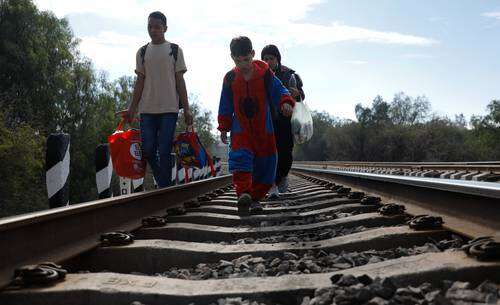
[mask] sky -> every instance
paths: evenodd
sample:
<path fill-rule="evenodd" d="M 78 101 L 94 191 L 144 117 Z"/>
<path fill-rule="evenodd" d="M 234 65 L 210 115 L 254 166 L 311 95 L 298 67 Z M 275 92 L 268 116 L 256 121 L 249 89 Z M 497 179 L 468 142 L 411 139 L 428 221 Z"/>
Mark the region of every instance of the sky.
<path fill-rule="evenodd" d="M 80 52 L 92 60 L 95 68 L 106 72 L 110 80 L 126 75 L 134 75 L 136 51 L 150 40 L 147 31 L 147 17 L 151 11 L 161 10 L 167 17 L 168 29 L 165 39 L 179 44 L 183 50 L 188 70 L 185 76 L 188 92 L 197 95 L 201 105 L 216 116 L 224 74 L 233 67 L 229 52 L 229 42 L 234 36 L 245 35 L 251 38 L 258 60 L 263 46 L 274 43 L 281 49 L 282 63 L 297 71 L 303 80 L 307 103 L 312 110 L 325 111 L 336 117 L 355 119 L 354 108 L 358 102 L 368 107 L 375 96 L 380 95 L 389 102 L 395 94 L 402 91 L 411 96 L 425 95 L 429 100 L 435 113 L 453 118 L 455 114 L 463 113 L 467 117 L 485 114 L 487 104 L 493 99 L 500 99 L 500 0 L 271 0 L 172 1 L 163 0 L 34 0 L 40 10 L 51 10 L 60 18 L 67 18 L 74 33 L 80 40 Z"/>

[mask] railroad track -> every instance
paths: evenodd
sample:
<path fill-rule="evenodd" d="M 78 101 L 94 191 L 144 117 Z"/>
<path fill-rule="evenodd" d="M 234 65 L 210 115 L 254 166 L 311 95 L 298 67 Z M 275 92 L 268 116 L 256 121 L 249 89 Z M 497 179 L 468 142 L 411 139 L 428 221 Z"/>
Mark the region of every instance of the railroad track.
<path fill-rule="evenodd" d="M 413 192 L 398 189 L 388 181 L 378 181 L 376 186 L 362 184 L 359 177 L 346 177 L 326 170 L 301 166 L 295 169 L 290 182 L 290 191 L 278 201 L 268 201 L 262 214 L 241 217 L 237 216 L 236 195 L 230 185 L 230 176 L 224 176 L 166 189 L 103 200 L 35 214 L 0 220 L 0 265 L 0 283 L 4 288 L 0 295 L 0 304 L 253 304 L 432 304 L 499 303 L 500 264 L 499 245 L 494 238 L 469 241 L 486 233 L 498 233 L 498 214 L 486 215 L 482 226 L 467 225 L 461 229 L 449 224 L 448 217 L 415 217 L 414 211 L 430 211 L 424 203 L 439 190 L 406 184 Z M 454 219 L 464 219 L 461 209 L 469 203 L 485 202 L 490 214 L 498 212 L 498 201 L 493 191 L 472 195 L 448 189 L 440 190 L 439 198 L 461 198 L 463 204 L 455 206 Z M 48 260 L 55 261 L 63 266 L 45 265 L 19 269 L 21 265 L 41 263 Z M 101 235 L 116 230 L 132 231 L 133 236 L 125 233 Z M 393 196 L 400 205 L 391 205 Z"/>
<path fill-rule="evenodd" d="M 496 182 L 500 181 L 500 161 L 470 162 L 369 162 L 347 161 L 299 161 L 293 163 L 297 166 L 304 166 L 310 168 L 319 168 L 340 171 L 392 175 L 435 178 L 464 180 Z"/>

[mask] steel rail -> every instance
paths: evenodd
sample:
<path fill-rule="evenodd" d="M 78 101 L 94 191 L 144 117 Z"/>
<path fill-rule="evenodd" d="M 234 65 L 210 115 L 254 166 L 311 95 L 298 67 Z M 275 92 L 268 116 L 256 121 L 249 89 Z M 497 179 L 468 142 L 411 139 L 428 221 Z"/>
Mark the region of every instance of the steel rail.
<path fill-rule="evenodd" d="M 231 183 L 231 175 L 221 176 L 167 188 L 78 204 L 60 208 L 0 219 L 0 288 L 9 284 L 12 279 L 15 268 L 23 265 L 39 263 L 45 261 L 61 262 L 98 246 L 100 235 L 105 232 L 121 230 L 129 231 L 139 228 L 143 217 L 166 214 L 166 209 L 179 205 L 186 201 Z"/>
<path fill-rule="evenodd" d="M 379 168 L 402 169 L 417 169 L 422 170 L 426 169 L 431 170 L 457 170 L 489 172 L 500 174 L 500 161 L 461 162 L 372 162 L 350 161 L 294 161 L 295 165 L 311 166 L 323 168 L 335 167 L 356 168 Z"/>
<path fill-rule="evenodd" d="M 500 187 L 499 183 L 450 180 L 435 178 L 427 178 L 364 173 L 327 169 L 323 169 L 301 165 L 293 165 L 292 170 L 298 173 L 330 179 L 337 183 L 342 184 L 372 194 L 379 196 L 387 203 L 392 202 L 402 203 L 406 206 L 408 213 L 415 215 L 430 214 L 441 216 L 445 221 L 448 229 L 472 238 L 489 235 L 500 237 Z"/>

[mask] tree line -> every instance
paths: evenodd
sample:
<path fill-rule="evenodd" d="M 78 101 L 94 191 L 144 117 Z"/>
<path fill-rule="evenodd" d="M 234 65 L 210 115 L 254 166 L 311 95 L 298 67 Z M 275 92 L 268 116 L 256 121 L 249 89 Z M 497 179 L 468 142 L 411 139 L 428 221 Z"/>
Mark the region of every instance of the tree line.
<path fill-rule="evenodd" d="M 472 116 L 468 123 L 463 115 L 456 115 L 453 119 L 432 113 L 430 103 L 425 96 L 412 97 L 402 93 L 397 93 L 390 102 L 377 95 L 369 107 L 364 107 L 360 104 L 356 105 L 355 110 L 356 120 L 349 120 L 336 118 L 325 112 L 313 112 L 314 134 L 311 140 L 304 144 L 295 146 L 295 160 L 302 160 L 375 161 L 382 162 L 456 161 L 475 161 L 500 160 L 500 100 L 492 100 L 487 107 L 487 114 L 482 116 Z"/>

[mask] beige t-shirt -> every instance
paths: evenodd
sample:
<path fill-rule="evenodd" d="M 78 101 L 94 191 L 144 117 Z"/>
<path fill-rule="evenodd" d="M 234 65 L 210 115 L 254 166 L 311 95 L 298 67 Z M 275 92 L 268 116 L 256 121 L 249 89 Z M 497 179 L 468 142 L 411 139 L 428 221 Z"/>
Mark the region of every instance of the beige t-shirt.
<path fill-rule="evenodd" d="M 179 97 L 176 89 L 175 72 L 183 72 L 187 71 L 182 50 L 179 46 L 176 62 L 171 52 L 171 44 L 167 40 L 165 43 L 157 45 L 149 43 L 146 49 L 143 65 L 139 49 L 136 55 L 136 73 L 145 75 L 145 80 L 144 87 L 139 105 L 139 113 L 177 113 L 179 110 Z"/>

